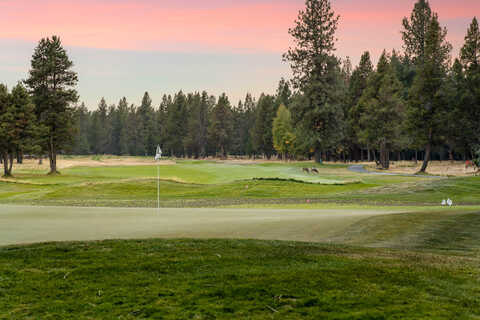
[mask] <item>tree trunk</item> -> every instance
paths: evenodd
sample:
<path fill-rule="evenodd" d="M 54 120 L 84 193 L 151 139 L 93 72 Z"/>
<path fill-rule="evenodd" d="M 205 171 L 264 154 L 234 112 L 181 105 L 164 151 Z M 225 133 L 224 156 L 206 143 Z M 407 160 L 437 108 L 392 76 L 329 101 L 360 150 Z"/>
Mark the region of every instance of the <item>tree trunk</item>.
<path fill-rule="evenodd" d="M 449 159 L 452 164 L 454 163 L 454 159 L 453 152 L 450 148 L 449 153 Z"/>
<path fill-rule="evenodd" d="M 2 157 L 4 169 L 4 175 L 5 177 L 9 177 L 10 176 L 9 167 L 8 155 L 5 151 L 3 154 L 2 152 Z"/>
<path fill-rule="evenodd" d="M 368 156 L 367 158 L 368 162 L 371 162 L 371 157 L 370 148 L 367 148 L 367 152 Z"/>
<path fill-rule="evenodd" d="M 431 144 L 432 143 L 428 142 L 425 149 L 425 154 L 422 166 L 420 170 L 420 172 L 425 173 L 428 166 L 429 160 L 430 162 L 431 148 Z"/>
<path fill-rule="evenodd" d="M 12 170 L 14 159 L 14 154 L 12 153 L 10 153 L 9 160 L 10 164 L 9 162 L 9 167 L 8 171 L 10 177 L 11 176 Z"/>
<path fill-rule="evenodd" d="M 317 149 L 316 151 L 315 149 L 315 153 L 314 155 L 316 164 L 317 163 L 322 163 L 322 153 L 321 151 Z"/>
<path fill-rule="evenodd" d="M 57 171 L 56 156 L 56 152 L 53 141 L 53 137 L 51 135 L 50 139 L 49 148 L 49 155 L 50 169 L 50 173 L 48 174 L 55 174 L 59 173 Z"/>
<path fill-rule="evenodd" d="M 21 150 L 17 150 L 16 154 L 16 158 L 17 164 L 23 164 L 23 152 Z"/>
<path fill-rule="evenodd" d="M 383 169 L 388 169 L 389 167 L 389 151 L 386 144 L 386 141 L 382 141 L 380 145 L 380 162 L 382 166 Z"/>

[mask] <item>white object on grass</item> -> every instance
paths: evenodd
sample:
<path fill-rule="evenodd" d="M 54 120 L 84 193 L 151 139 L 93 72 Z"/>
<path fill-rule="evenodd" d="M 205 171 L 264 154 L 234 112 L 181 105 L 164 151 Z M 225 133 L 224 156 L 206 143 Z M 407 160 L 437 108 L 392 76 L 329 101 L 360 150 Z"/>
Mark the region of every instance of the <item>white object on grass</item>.
<path fill-rule="evenodd" d="M 454 205 L 453 204 L 453 201 L 450 199 L 447 200 L 447 205 L 450 206 Z"/>
<path fill-rule="evenodd" d="M 443 199 L 441 204 L 442 206 L 446 206 L 447 202 L 445 199 Z"/>
<path fill-rule="evenodd" d="M 157 208 L 159 211 L 160 207 L 160 171 L 158 163 L 157 165 Z M 155 159 L 155 161 L 157 161 L 161 160 L 162 155 L 162 151 L 159 145 L 157 145 Z"/>

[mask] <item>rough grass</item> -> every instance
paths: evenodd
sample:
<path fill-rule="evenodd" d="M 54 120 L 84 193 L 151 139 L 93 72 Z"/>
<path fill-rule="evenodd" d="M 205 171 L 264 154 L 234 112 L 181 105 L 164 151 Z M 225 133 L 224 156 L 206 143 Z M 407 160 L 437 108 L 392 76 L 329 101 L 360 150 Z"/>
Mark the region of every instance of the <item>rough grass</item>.
<path fill-rule="evenodd" d="M 58 243 L 0 248 L 0 319 L 55 319 L 64 318 L 87 319 L 337 319 L 476 319 L 480 316 L 480 276 L 477 259 L 424 253 L 287 242 L 220 240 L 197 241 L 193 240 L 137 240 L 69 243 Z"/>

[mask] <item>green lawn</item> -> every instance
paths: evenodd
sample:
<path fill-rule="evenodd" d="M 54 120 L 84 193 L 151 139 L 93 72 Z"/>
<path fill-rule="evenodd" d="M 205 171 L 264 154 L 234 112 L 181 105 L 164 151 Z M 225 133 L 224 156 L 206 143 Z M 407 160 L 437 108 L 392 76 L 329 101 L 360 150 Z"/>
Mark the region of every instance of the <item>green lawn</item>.
<path fill-rule="evenodd" d="M 15 179 L 0 182 L 0 204 L 15 204 L 11 206 L 0 205 L 0 243 L 14 245 L 0 246 L 0 319 L 374 319 L 480 319 L 480 177 L 448 178 L 385 176 L 352 173 L 344 165 L 322 165 L 318 176 L 303 174 L 301 168 L 312 163 L 229 164 L 200 161 L 180 161 L 175 165 L 161 166 L 161 205 L 165 207 L 229 207 L 229 209 L 139 209 L 156 205 L 156 166 L 106 167 L 79 167 L 63 170 L 61 175 L 52 177 L 35 170 L 17 170 Z M 22 245 L 41 241 L 88 240 L 94 239 L 146 239 L 46 243 Z M 440 201 L 448 197 L 454 200 L 455 208 L 439 208 Z M 41 207 L 37 205 L 61 205 L 74 207 Z M 84 208 L 85 206 L 134 208 Z M 18 204 L 30 204 L 34 207 L 23 207 Z M 153 237 L 178 240 L 147 239 Z"/>
<path fill-rule="evenodd" d="M 462 178 L 447 178 L 437 179 L 426 177 L 383 176 L 353 173 L 347 170 L 347 165 L 327 165 L 317 166 L 320 172 L 319 176 L 302 173 L 302 167 L 314 165 L 310 163 L 292 163 L 244 164 L 219 163 L 204 161 L 179 161 L 176 165 L 161 165 L 161 196 L 162 206 L 173 207 L 183 206 L 208 207 L 239 205 L 263 205 L 315 203 L 348 203 L 378 205 L 427 205 L 438 204 L 447 197 L 453 198 L 456 204 L 469 205 L 480 204 L 480 177 Z M 156 205 L 157 186 L 156 177 L 156 166 L 140 166 L 108 167 L 76 167 L 63 170 L 61 175 L 52 177 L 32 170 L 17 170 L 15 178 L 7 182 L 0 182 L 0 203 L 38 204 L 43 205 L 108 206 L 151 207 Z"/>
<path fill-rule="evenodd" d="M 480 273 L 477 258 L 385 249 L 372 249 L 294 242 L 222 240 L 132 240 L 94 242 L 60 243 L 0 248 L 0 319 L 59 319 L 63 318 L 86 319 L 478 319 L 480 315 Z"/>

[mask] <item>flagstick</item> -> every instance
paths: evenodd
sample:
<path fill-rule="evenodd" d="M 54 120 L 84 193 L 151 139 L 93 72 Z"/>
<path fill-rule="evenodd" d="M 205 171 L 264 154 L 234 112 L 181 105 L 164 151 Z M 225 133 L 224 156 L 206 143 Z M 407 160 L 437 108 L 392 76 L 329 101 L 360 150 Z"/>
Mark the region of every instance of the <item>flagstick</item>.
<path fill-rule="evenodd" d="M 159 165 L 157 162 L 157 206 L 158 212 L 160 209 L 160 176 L 159 169 Z"/>

